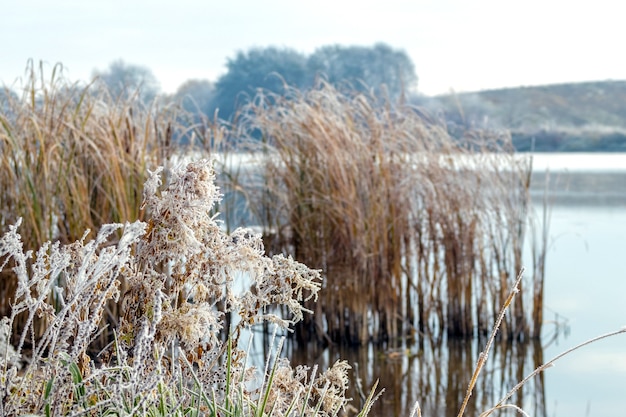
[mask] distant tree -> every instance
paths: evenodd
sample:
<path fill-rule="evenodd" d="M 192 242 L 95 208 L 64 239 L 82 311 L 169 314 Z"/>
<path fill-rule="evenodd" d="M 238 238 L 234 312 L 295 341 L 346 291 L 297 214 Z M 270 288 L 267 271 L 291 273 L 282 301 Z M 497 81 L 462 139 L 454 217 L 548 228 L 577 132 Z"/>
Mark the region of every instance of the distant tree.
<path fill-rule="evenodd" d="M 209 127 L 213 120 L 215 107 L 214 102 L 215 91 L 213 83 L 207 80 L 199 79 L 191 79 L 182 84 L 173 95 L 165 100 L 179 104 L 187 112 L 178 116 L 178 122 L 182 125 L 189 127 L 193 125 L 194 129 L 176 134 L 176 142 L 183 144 L 188 144 L 192 136 L 197 133 L 201 137 L 205 137 L 204 133 Z M 200 132 L 195 130 L 200 128 Z"/>
<path fill-rule="evenodd" d="M 238 105 L 242 104 L 254 96 L 259 88 L 260 89 L 280 94 L 284 93 L 284 84 L 300 88 L 308 86 L 312 81 L 307 71 L 307 57 L 294 50 L 286 48 L 281 49 L 274 47 L 254 48 L 244 52 L 238 52 L 235 58 L 227 60 L 227 72 L 217 80 L 215 87 L 215 103 L 219 111 L 220 117 L 227 119 L 232 115 Z"/>
<path fill-rule="evenodd" d="M 402 92 L 409 92 L 417 85 L 417 78 L 414 65 L 409 56 L 404 51 L 394 49 L 384 43 L 377 43 L 373 47 L 357 46 L 343 46 L 339 45 L 325 46 L 318 49 L 309 57 L 308 66 L 310 72 L 323 77 L 333 85 L 353 88 L 359 90 L 372 87 L 376 92 L 380 92 L 380 88 L 384 85 L 392 98 L 397 98 Z"/>
<path fill-rule="evenodd" d="M 213 100 L 214 102 L 215 90 L 214 85 L 209 80 L 191 79 L 182 84 L 177 90 L 172 98 L 176 101 L 180 103 L 185 110 L 191 113 L 202 113 L 211 117 L 214 107 Z"/>
<path fill-rule="evenodd" d="M 136 94 L 145 103 L 152 101 L 160 91 L 160 86 L 158 81 L 150 69 L 146 67 L 137 65 L 127 64 L 122 60 L 118 60 L 111 63 L 106 71 L 94 70 L 93 77 L 97 78 L 97 82 L 107 87 L 113 98 L 128 98 Z"/>
<path fill-rule="evenodd" d="M 284 85 L 304 89 L 309 88 L 314 84 L 316 77 L 322 77 L 335 86 L 361 90 L 373 88 L 376 94 L 381 93 L 383 87 L 392 99 L 399 97 L 403 92 L 411 93 L 417 82 L 414 65 L 406 52 L 394 49 L 381 42 L 370 47 L 333 45 L 320 48 L 308 57 L 292 49 L 271 47 L 265 48 L 253 48 L 245 52 L 238 52 L 236 56 L 227 62 L 227 72 L 217 80 L 215 87 L 214 104 L 219 110 L 220 118 L 229 119 L 236 108 L 252 98 L 259 89 L 280 94 L 284 93 Z"/>

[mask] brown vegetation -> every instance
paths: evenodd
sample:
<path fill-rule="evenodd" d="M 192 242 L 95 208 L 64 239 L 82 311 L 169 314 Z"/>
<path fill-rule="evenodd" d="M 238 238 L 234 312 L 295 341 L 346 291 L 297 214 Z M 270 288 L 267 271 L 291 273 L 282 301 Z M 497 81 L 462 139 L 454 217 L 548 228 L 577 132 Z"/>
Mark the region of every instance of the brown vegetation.
<path fill-rule="evenodd" d="M 514 278 L 522 266 L 522 254 L 529 215 L 530 160 L 512 154 L 509 138 L 475 132 L 460 141 L 451 138 L 443 127 L 429 121 L 414 108 L 402 104 L 382 103 L 363 95 L 348 97 L 325 85 L 305 93 L 294 91 L 292 97 L 261 97 L 245 110 L 248 132 L 262 136 L 262 175 L 256 189 L 248 183 L 253 207 L 257 207 L 271 251 L 293 253 L 298 260 L 324 271 L 325 287 L 314 318 L 300 326 L 300 339 L 323 338 L 350 343 L 391 340 L 414 331 L 465 337 L 488 332 Z M 522 295 L 501 327 L 507 338 L 525 338 L 538 336 L 541 323 L 532 320 L 532 308 L 541 308 L 542 278 L 538 276 L 523 284 Z"/>
<path fill-rule="evenodd" d="M 259 96 L 244 111 L 234 133 L 238 139 L 247 134 L 252 135 L 256 162 L 248 168 L 224 164 L 219 183 L 226 196 L 219 209 L 224 212 L 228 231 L 238 219 L 262 225 L 269 251 L 291 253 L 300 261 L 324 271 L 326 289 L 319 304 L 307 306 L 320 314 L 306 318 L 297 333 L 303 341 L 316 337 L 356 344 L 370 340 L 385 341 L 415 332 L 467 336 L 487 332 L 521 263 L 529 213 L 530 162 L 513 155 L 508 137 L 471 132 L 461 141 L 451 138 L 447 131 L 410 106 L 387 102 L 360 94 L 349 97 L 324 84 L 306 93 L 292 91 L 290 97 Z M 208 152 L 230 140 L 221 129 L 208 123 L 186 127 L 178 123 L 181 116 L 173 107 L 144 107 L 136 100 L 112 101 L 106 91 L 66 83 L 55 71 L 49 81 L 33 69 L 20 98 L 7 97 L 1 121 L 0 144 L 3 155 L 0 176 L 2 190 L 1 225 L 5 228 L 21 217 L 25 248 L 36 248 L 48 239 L 67 243 L 80 239 L 86 229 L 96 230 L 104 223 L 141 219 L 141 189 L 149 168 L 170 164 L 174 140 L 192 132 Z M 511 339 L 538 336 L 543 277 L 539 274 L 523 284 L 523 296 L 503 325 L 504 334 Z M 4 310 L 6 315 L 15 282 L 5 276 Z M 245 215 L 236 212 L 241 194 L 249 198 Z M 107 320 L 115 325 L 119 318 L 114 304 L 107 311 Z"/>
<path fill-rule="evenodd" d="M 81 239 L 87 230 L 99 230 L 102 224 L 137 220 L 143 218 L 140 209 L 143 186 L 149 171 L 159 165 L 167 165 L 172 151 L 172 137 L 178 127 L 174 124 L 175 116 L 169 109 L 147 108 L 141 105 L 138 100 L 114 101 L 106 90 L 69 83 L 62 77 L 62 67 L 56 66 L 48 80 L 42 69 L 29 68 L 29 77 L 22 87 L 20 98 L 6 94 L 0 115 L 0 187 L 1 193 L 0 216 L 0 229 L 5 230 L 22 217 L 21 233 L 24 247 L 32 251 L 48 240 L 70 243 Z M 3 283 L 0 295 L 0 316 L 9 315 L 16 284 L 14 275 L 7 267 L 0 277 Z M 109 305 L 108 322 L 117 323 L 116 305 Z"/>
<path fill-rule="evenodd" d="M 349 385 L 347 361 L 339 361 L 319 374 L 316 367 L 291 367 L 289 361 L 280 357 L 282 341 L 274 342 L 261 372 L 248 359 L 249 350 L 241 349 L 243 331 L 249 336 L 254 325 L 269 321 L 284 332 L 307 313 L 300 302 L 316 298 L 320 274 L 286 256 L 265 257 L 260 234 L 241 228 L 227 235 L 210 211 L 220 198 L 210 160 L 202 160 L 171 170 L 169 184 L 162 188 L 161 167 L 150 175 L 142 195 L 148 223 L 140 221 L 103 225 L 94 240 L 83 239 L 69 244 L 45 243 L 33 257 L 23 250 L 19 229 L 20 221 L 0 237 L 0 271 L 10 258 L 18 282 L 9 316 L 0 319 L 0 416 L 35 414 L 39 415 L 198 416 L 307 416 L 333 417 L 345 412 L 351 402 L 345 395 Z M 114 341 L 103 350 L 102 361 L 96 364 L 88 354 L 93 346 L 108 301 L 119 302 L 121 297 L 122 313 Z M 27 317 L 14 348 L 7 339 L 16 318 L 21 315 Z M 49 324 L 41 336 L 34 336 L 34 317 L 44 317 Z M 249 277 L 250 285 L 235 290 L 234 282 L 243 274 Z M 290 312 L 280 318 L 267 310 L 278 304 Z M 365 416 L 376 396 L 373 389 L 359 416 Z M 231 315 L 240 318 L 228 328 L 226 317 Z M 122 297 L 120 287 L 124 280 L 130 287 Z M 28 352 L 24 348 L 28 341 L 33 345 Z M 112 239 L 116 231 L 121 235 L 117 241 Z"/>

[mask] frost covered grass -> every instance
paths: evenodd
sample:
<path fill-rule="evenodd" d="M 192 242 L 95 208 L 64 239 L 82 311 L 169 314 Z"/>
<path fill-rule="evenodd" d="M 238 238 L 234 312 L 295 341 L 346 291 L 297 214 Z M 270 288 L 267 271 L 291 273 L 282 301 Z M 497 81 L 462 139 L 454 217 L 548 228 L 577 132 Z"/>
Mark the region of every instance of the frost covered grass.
<path fill-rule="evenodd" d="M 320 273 L 284 255 L 265 256 L 261 236 L 243 228 L 226 234 L 211 211 L 220 197 L 211 163 L 205 159 L 171 171 L 167 186 L 161 184 L 161 169 L 151 172 L 141 195 L 145 221 L 103 225 L 91 241 L 87 232 L 74 243 L 45 243 L 37 252 L 24 251 L 19 219 L 0 239 L 0 263 L 18 278 L 10 315 L 2 320 L 1 337 L 7 341 L 18 316 L 26 316 L 14 347 L 5 342 L 0 360 L 0 415 L 22 415 L 30 412 L 39 415 L 264 416 L 335 416 L 346 410 L 350 400 L 344 397 L 349 383 L 347 362 L 339 361 L 325 371 L 303 366 L 293 368 L 280 354 L 280 338 L 261 371 L 248 363 L 243 330 L 267 322 L 287 331 L 308 312 L 301 303 L 316 299 L 320 286 Z M 96 338 L 109 300 L 120 305 L 121 311 L 113 342 L 96 356 L 88 355 Z M 244 291 L 235 291 L 233 283 L 239 274 L 247 274 L 253 284 Z M 34 328 L 37 321 L 45 323 L 45 332 L 37 338 Z M 359 415 L 366 415 L 375 396 L 373 391 Z M 126 281 L 127 289 L 121 294 L 121 282 Z"/>
<path fill-rule="evenodd" d="M 56 65 L 50 74 L 31 63 L 21 84 L 0 91 L 0 230 L 6 230 L 21 218 L 20 235 L 25 250 L 37 250 L 45 241 L 57 241 L 68 244 L 82 239 L 85 230 L 98 231 L 103 225 L 144 219 L 144 212 L 141 208 L 143 187 L 150 167 L 163 166 L 166 174 L 192 143 L 201 146 L 218 141 L 213 136 L 214 131 L 188 122 L 190 117 L 174 103 L 144 103 L 136 97 L 113 98 L 102 84 L 84 85 L 70 82 L 64 77 L 62 65 Z M 9 300 L 16 289 L 17 283 L 13 274 L 6 270 L 0 273 L 0 317 L 10 314 Z M 120 315 L 117 304 L 109 302 L 105 309 L 106 322 L 116 324 Z M 111 326 L 101 333 L 101 348 L 112 339 Z M 207 145 L 195 159 L 205 158 L 212 152 Z M 36 323 L 33 332 L 39 337 L 45 329 Z M 118 240 L 122 229 L 117 229 L 111 237 Z M 18 316 L 16 320 L 18 329 L 24 316 Z M 119 290 L 123 292 L 127 289 L 123 282 Z"/>

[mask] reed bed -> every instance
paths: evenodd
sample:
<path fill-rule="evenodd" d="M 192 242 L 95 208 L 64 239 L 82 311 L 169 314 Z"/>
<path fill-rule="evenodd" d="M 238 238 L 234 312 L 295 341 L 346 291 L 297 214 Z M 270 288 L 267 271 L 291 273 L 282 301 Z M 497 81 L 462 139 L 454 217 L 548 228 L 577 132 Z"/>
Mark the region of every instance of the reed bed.
<path fill-rule="evenodd" d="M 24 219 L 22 227 L 26 246 L 32 249 L 47 240 L 59 240 L 65 243 L 79 239 L 86 228 L 97 230 L 103 223 L 138 219 L 143 184 L 146 179 L 147 169 L 167 160 L 169 155 L 173 129 L 170 117 L 164 117 L 157 109 L 142 108 L 137 100 L 113 101 L 104 90 L 68 83 L 60 74 L 61 68 L 56 66 L 49 80 L 44 78 L 44 73 L 30 69 L 29 77 L 21 88 L 21 97 L 9 97 L 5 105 L 6 110 L 1 116 L 0 144 L 3 153 L 0 175 L 2 190 L 2 224 L 5 228 L 19 217 Z"/>
<path fill-rule="evenodd" d="M 15 95 L 5 94 L 1 106 L 0 123 L 0 227 L 4 229 L 22 218 L 21 231 L 24 248 L 34 250 L 48 240 L 68 243 L 81 239 L 86 230 L 99 230 L 101 225 L 142 219 L 141 204 L 143 185 L 147 178 L 148 170 L 160 165 L 168 167 L 175 149 L 173 139 L 184 134 L 183 127 L 176 123 L 177 117 L 174 107 L 145 106 L 136 98 L 130 97 L 125 100 L 113 100 L 104 88 L 71 83 L 65 79 L 61 65 L 56 65 L 48 76 L 42 66 L 38 68 L 31 63 L 22 84 L 14 87 Z M 7 267 L 1 277 L 3 284 L 0 293 L 0 316 L 8 315 L 16 285 L 15 275 Z M 106 318 L 111 323 L 117 323 L 116 307 L 112 304 Z"/>
<path fill-rule="evenodd" d="M 250 205 L 257 208 L 269 251 L 293 254 L 295 258 L 324 272 L 324 290 L 314 316 L 299 324 L 299 340 L 337 341 L 352 344 L 392 341 L 412 333 L 465 337 L 488 333 L 522 264 L 524 244 L 532 211 L 529 194 L 531 161 L 513 154 L 509 136 L 470 132 L 461 141 L 450 136 L 442 123 L 403 103 L 393 103 L 361 94 L 346 96 L 325 83 L 307 92 L 292 91 L 288 97 L 260 95 L 243 112 L 243 132 L 253 139 L 250 143 L 261 167 L 258 176 L 246 178 Z M 541 308 L 543 277 L 534 277 L 522 284 L 521 295 L 502 325 L 502 335 L 513 340 L 539 336 L 541 324 L 533 310 Z"/>

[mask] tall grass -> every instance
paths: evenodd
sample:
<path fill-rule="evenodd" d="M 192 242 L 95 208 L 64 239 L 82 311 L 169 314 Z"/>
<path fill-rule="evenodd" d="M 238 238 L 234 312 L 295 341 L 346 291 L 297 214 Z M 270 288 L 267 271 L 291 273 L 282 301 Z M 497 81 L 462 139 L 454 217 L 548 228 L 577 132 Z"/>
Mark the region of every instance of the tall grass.
<path fill-rule="evenodd" d="M 414 331 L 466 336 L 477 332 L 486 333 L 496 314 L 493 306 L 503 304 L 505 289 L 520 268 L 529 212 L 530 162 L 513 156 L 508 138 L 477 134 L 461 143 L 451 138 L 442 124 L 428 119 L 416 109 L 361 95 L 347 97 L 326 84 L 305 94 L 293 90 L 290 98 L 261 96 L 243 111 L 243 121 L 234 132 L 238 142 L 247 135 L 253 136 L 256 155 L 261 157 L 254 167 L 235 172 L 234 164 L 219 171 L 225 196 L 221 206 L 229 231 L 239 222 L 262 224 L 269 251 L 287 253 L 324 271 L 328 288 L 314 318 L 307 318 L 297 331 L 302 340 L 314 337 L 357 343 L 388 340 Z M 204 144 L 203 152 L 224 151 L 233 140 L 216 122 L 206 119 L 195 125 L 183 125 L 175 107 L 154 103 L 150 108 L 133 99 L 113 101 L 105 90 L 68 83 L 57 66 L 47 80 L 42 69 L 30 67 L 18 98 L 6 94 L 0 121 L 0 146 L 2 150 L 0 224 L 5 227 L 21 218 L 25 247 L 34 249 L 47 240 L 76 241 L 86 229 L 96 230 L 103 224 L 144 218 L 140 209 L 141 189 L 148 167 L 171 164 L 172 153 L 184 153 L 176 140 L 191 136 Z M 540 329 L 540 304 L 544 293 L 540 268 L 524 289 L 525 296 L 504 324 L 504 333 L 509 337 L 537 336 Z M 10 296 L 17 283 L 6 274 L 0 311 L 7 315 Z M 233 210 L 244 197 L 248 199 L 245 212 Z M 107 313 L 112 323 L 118 321 L 112 305 Z M 251 175 L 257 186 L 251 186 L 245 175 Z"/>
<path fill-rule="evenodd" d="M 265 256 L 261 235 L 244 228 L 226 234 L 211 211 L 220 198 L 210 161 L 203 160 L 171 171 L 168 186 L 161 186 L 161 168 L 149 174 L 141 200 L 148 220 L 104 225 L 90 242 L 86 235 L 71 244 L 45 243 L 36 253 L 25 251 L 19 234 L 20 220 L 0 237 L 0 270 L 10 264 L 18 282 L 10 315 L 0 320 L 0 415 L 41 415 L 256 416 L 336 416 L 348 411 L 365 417 L 377 396 L 373 388 L 367 396 L 359 389 L 363 403 L 360 410 L 352 408 L 346 395 L 349 389 L 348 364 L 339 360 L 323 372 L 308 366 L 293 367 L 287 359 L 281 358 L 282 340 L 272 344 L 262 371 L 249 364 L 243 332 L 267 321 L 287 330 L 310 313 L 302 303 L 317 298 L 321 288 L 320 273 L 284 255 Z M 477 386 L 477 377 L 486 364 L 506 312 L 518 292 L 523 275 L 519 274 L 500 311 L 485 349 L 479 356 L 458 416 L 479 408 L 467 404 L 477 387 L 487 392 L 491 386 Z M 114 342 L 94 358 L 87 354 L 96 337 L 108 300 L 121 304 L 122 311 Z M 523 385 L 565 355 L 596 340 L 626 332 L 625 328 L 582 343 L 538 367 L 525 377 L 483 416 L 508 407 L 523 412 L 519 407 L 508 402 Z M 15 346 L 11 346 L 9 335 L 17 317 L 24 314 L 28 317 Z M 41 338 L 35 336 L 33 328 L 37 315 L 45 317 L 49 325 Z M 235 285 L 241 274 L 248 275 L 251 286 L 237 290 Z M 448 383 L 459 380 L 465 372 L 448 369 Z M 460 398 L 457 390 L 455 397 L 445 399 L 452 407 Z M 282 307 L 287 314 L 276 315 L 275 306 Z M 120 292 L 122 280 L 128 283 L 128 291 Z M 227 313 L 239 318 L 228 324 Z M 223 330 L 228 334 L 226 342 L 219 336 Z M 422 415 L 418 403 L 413 412 Z M 441 372 L 436 363 L 430 369 Z M 435 375 L 435 384 L 439 384 L 440 376 Z"/>
<path fill-rule="evenodd" d="M 2 219 L 4 228 L 18 217 L 23 218 L 23 231 L 26 247 L 33 248 L 50 239 L 57 239 L 67 243 L 80 237 L 86 228 L 96 229 L 103 223 L 138 219 L 143 185 L 148 167 L 157 166 L 157 162 L 166 162 L 172 151 L 171 142 L 175 127 L 166 110 L 142 107 L 137 100 L 113 101 L 105 90 L 98 90 L 89 85 L 70 84 L 62 75 L 62 67 L 55 66 L 48 80 L 43 69 L 30 68 L 23 85 L 19 86 L 21 97 L 8 97 L 4 112 L 1 116 L 0 144 L 3 154 L 0 179 L 3 192 Z"/>
<path fill-rule="evenodd" d="M 183 128 L 176 124 L 174 109 L 160 106 L 147 107 L 131 97 L 126 100 L 113 100 L 105 89 L 70 82 L 64 78 L 62 66 L 56 65 L 49 76 L 41 65 L 38 69 L 32 62 L 21 85 L 13 86 L 18 95 L 5 94 L 0 115 L 0 226 L 4 229 L 21 218 L 21 233 L 26 249 L 36 249 L 47 240 L 57 240 L 63 243 L 73 242 L 81 238 L 85 230 L 98 230 L 104 224 L 138 220 L 144 216 L 140 209 L 143 185 L 147 178 L 148 168 L 160 165 L 168 166 L 173 152 L 173 137 Z M 13 274 L 6 269 L 1 278 L 4 283 L 0 292 L 0 315 L 7 315 L 17 283 Z M 108 314 L 112 322 L 116 322 L 115 306 L 111 305 Z"/>
<path fill-rule="evenodd" d="M 449 136 L 443 123 L 431 119 L 415 108 L 363 95 L 345 96 L 324 83 L 308 92 L 293 91 L 289 97 L 260 96 L 243 111 L 246 128 L 254 146 L 261 146 L 261 177 L 256 190 L 251 180 L 248 193 L 263 225 L 269 249 L 277 253 L 291 253 L 300 261 L 323 270 L 325 290 L 314 317 L 304 321 L 298 330 L 301 339 L 333 340 L 352 344 L 392 340 L 412 332 L 465 336 L 488 333 L 506 294 L 521 266 L 531 207 L 529 194 L 531 161 L 513 154 L 509 136 L 473 132 L 460 141 Z M 538 336 L 541 324 L 533 310 L 541 308 L 544 287 L 539 276 L 522 284 L 522 297 L 501 325 L 506 338 L 526 338 Z"/>

